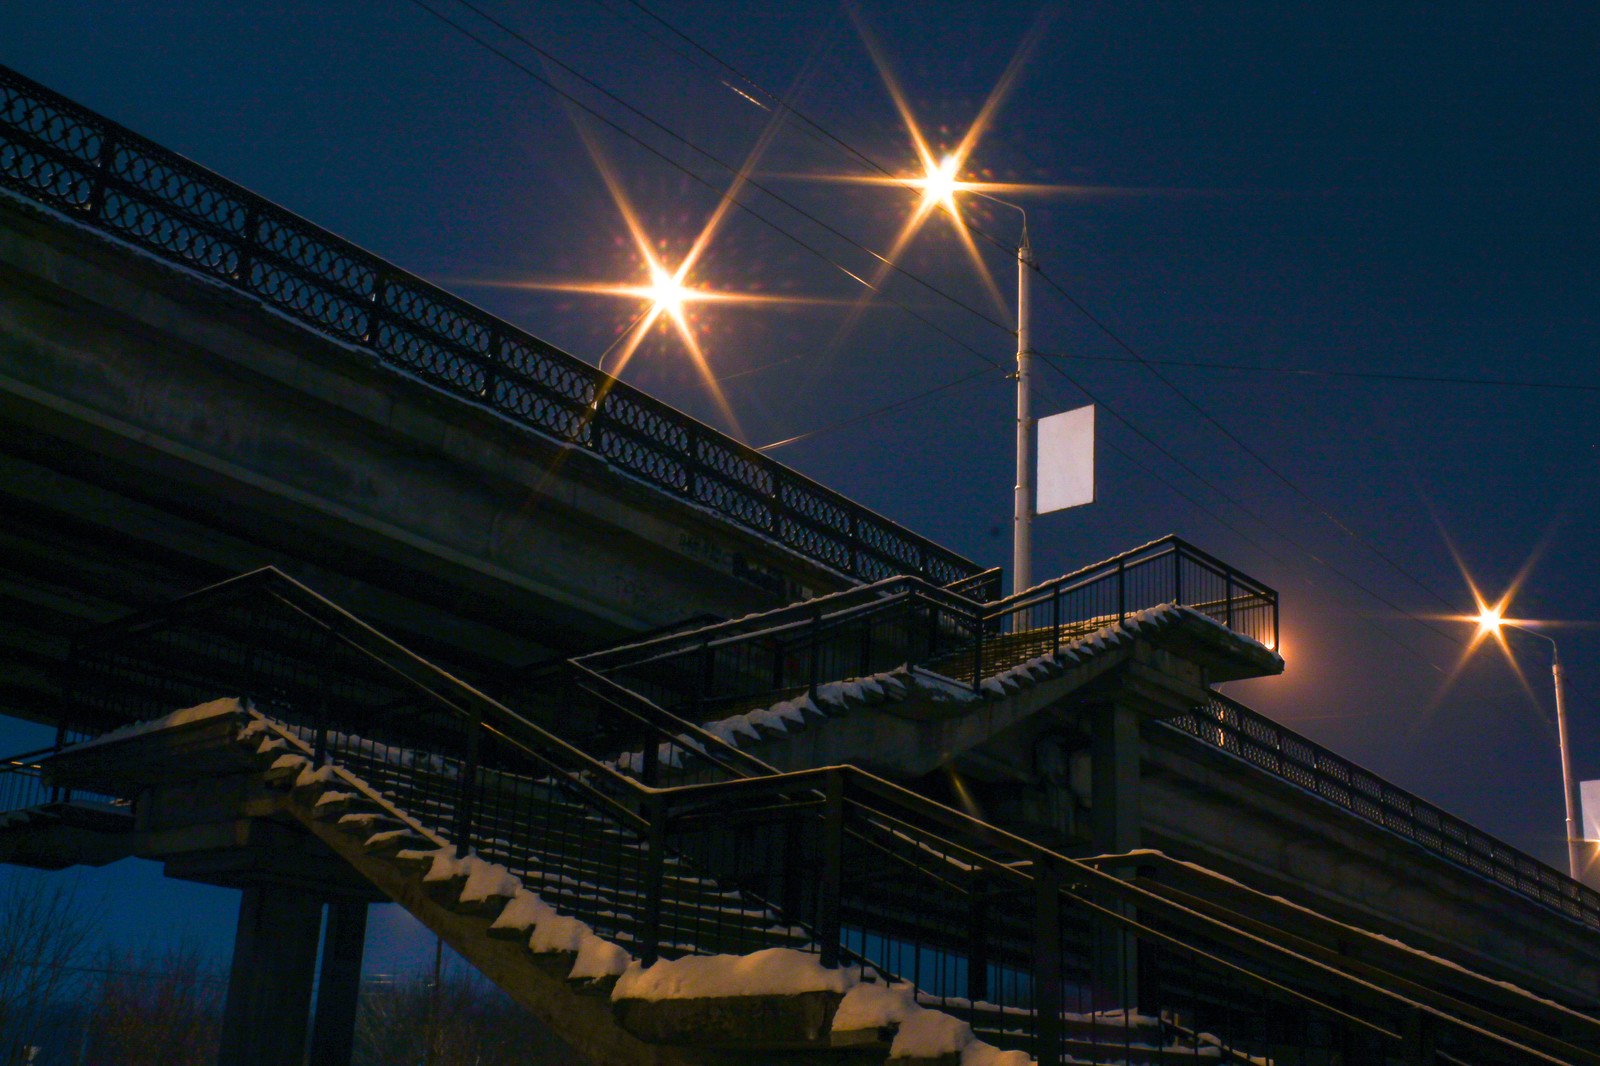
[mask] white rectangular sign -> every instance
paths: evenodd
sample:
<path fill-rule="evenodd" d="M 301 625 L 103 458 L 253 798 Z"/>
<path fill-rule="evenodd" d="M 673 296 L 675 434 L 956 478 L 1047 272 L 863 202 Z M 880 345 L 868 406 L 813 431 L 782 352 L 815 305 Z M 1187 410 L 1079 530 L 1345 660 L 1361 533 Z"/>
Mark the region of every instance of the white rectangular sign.
<path fill-rule="evenodd" d="M 1093 502 L 1095 496 L 1094 465 L 1094 406 L 1090 405 L 1037 420 L 1038 454 L 1036 481 L 1036 514 L 1044 514 Z"/>
<path fill-rule="evenodd" d="M 1580 830 L 1582 838 L 1591 841 L 1600 841 L 1600 780 L 1580 782 L 1579 786 L 1581 807 Z"/>

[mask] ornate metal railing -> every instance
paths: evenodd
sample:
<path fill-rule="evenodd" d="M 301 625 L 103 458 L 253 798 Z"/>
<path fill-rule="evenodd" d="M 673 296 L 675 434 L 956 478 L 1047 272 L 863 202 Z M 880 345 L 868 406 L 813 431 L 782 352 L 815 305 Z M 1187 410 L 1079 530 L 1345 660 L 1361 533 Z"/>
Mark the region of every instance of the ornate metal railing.
<path fill-rule="evenodd" d="M 842 574 L 868 582 L 897 574 L 918 574 L 939 585 L 978 574 L 980 567 L 575 358 L 7 68 L 0 66 L 0 185 L 77 221 L 259 299 L 323 336 L 373 353 L 385 364 L 563 444 L 578 446 L 635 477 Z"/>
<path fill-rule="evenodd" d="M 1416 845 L 1594 929 L 1600 929 L 1600 894 L 1552 867 L 1478 829 L 1241 704 L 1214 693 L 1208 702 L 1189 714 L 1168 720 L 1169 725 L 1230 753 Z"/>

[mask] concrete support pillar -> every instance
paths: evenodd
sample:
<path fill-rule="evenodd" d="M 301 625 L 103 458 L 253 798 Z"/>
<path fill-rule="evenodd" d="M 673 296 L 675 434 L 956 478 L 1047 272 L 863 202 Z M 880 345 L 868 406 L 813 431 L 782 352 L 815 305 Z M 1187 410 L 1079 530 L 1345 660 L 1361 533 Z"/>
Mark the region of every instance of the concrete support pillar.
<path fill-rule="evenodd" d="M 350 1066 L 360 989 L 360 979 L 368 910 L 366 901 L 328 903 L 309 1060 L 309 1066 Z"/>
<path fill-rule="evenodd" d="M 1120 702 L 1099 704 L 1090 710 L 1092 734 L 1092 836 L 1095 849 L 1101 853 L 1123 853 L 1140 847 L 1140 717 L 1136 710 Z"/>
<path fill-rule="evenodd" d="M 306 1049 L 307 1021 L 321 925 L 321 900 L 313 893 L 276 884 L 263 884 L 243 888 L 223 1024 L 219 1066 L 302 1066 Z"/>
<path fill-rule="evenodd" d="M 1140 717 L 1136 709 L 1115 701 L 1091 707 L 1092 761 L 1092 806 L 1091 825 L 1094 848 L 1098 853 L 1124 853 L 1140 847 Z M 1131 935 L 1106 924 L 1098 927 L 1094 939 L 1093 976 L 1096 993 L 1095 1009 L 1141 1008 L 1139 947 Z"/>

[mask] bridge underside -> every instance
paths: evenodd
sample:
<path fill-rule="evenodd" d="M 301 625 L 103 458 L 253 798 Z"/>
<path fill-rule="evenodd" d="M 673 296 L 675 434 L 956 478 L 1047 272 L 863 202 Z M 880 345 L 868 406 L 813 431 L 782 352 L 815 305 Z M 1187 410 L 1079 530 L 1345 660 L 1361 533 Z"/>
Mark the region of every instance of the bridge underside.
<path fill-rule="evenodd" d="M 265 564 L 305 578 L 430 656 L 471 677 L 578 651 L 697 616 L 732 617 L 849 584 L 840 574 L 650 488 L 582 450 L 559 446 L 377 364 L 371 355 L 325 340 L 243 297 L 0 195 L 0 508 L 0 712 L 52 721 L 56 694 L 46 675 L 75 631 Z"/>

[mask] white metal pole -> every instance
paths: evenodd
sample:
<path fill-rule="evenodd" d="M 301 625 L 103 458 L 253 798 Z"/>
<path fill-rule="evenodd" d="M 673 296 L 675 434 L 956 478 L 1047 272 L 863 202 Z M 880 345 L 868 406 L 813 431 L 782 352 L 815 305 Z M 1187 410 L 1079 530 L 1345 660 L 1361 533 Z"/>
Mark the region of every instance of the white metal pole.
<path fill-rule="evenodd" d="M 1014 498 L 1013 594 L 1031 588 L 1031 522 L 1033 515 L 1033 419 L 1031 413 L 1031 373 L 1032 355 L 1029 327 L 1030 309 L 1029 289 L 1031 268 L 1034 264 L 1024 219 L 1021 241 L 1018 249 L 1017 354 L 1016 476 Z"/>
<path fill-rule="evenodd" d="M 1576 784 L 1572 775 L 1569 735 L 1565 708 L 1564 675 L 1556 645 L 1552 639 L 1552 668 L 1555 692 L 1555 705 L 1563 780 L 1570 875 L 1575 880 L 1581 880 L 1586 863 L 1585 846 L 1579 821 L 1579 803 Z"/>

